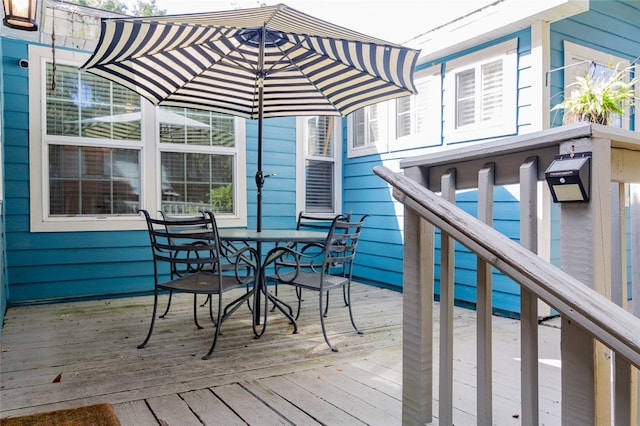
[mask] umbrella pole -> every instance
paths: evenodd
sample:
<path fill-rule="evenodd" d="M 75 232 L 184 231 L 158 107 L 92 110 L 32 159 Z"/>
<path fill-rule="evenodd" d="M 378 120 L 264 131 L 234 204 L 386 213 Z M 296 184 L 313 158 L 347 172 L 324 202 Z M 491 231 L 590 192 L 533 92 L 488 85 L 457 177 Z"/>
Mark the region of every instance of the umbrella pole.
<path fill-rule="evenodd" d="M 259 94 L 259 104 L 258 133 L 257 162 L 257 170 L 255 178 L 257 189 L 257 197 L 256 228 L 257 232 L 261 232 L 262 224 L 262 189 L 264 185 L 264 174 L 262 168 L 262 152 L 263 130 L 262 101 L 263 93 L 262 83 L 260 81 Z"/>
<path fill-rule="evenodd" d="M 257 197 L 256 228 L 257 232 L 261 232 L 262 224 L 262 190 L 264 183 L 264 174 L 262 169 L 263 133 L 264 81 L 264 56 L 266 33 L 266 25 L 263 25 L 262 30 L 258 62 L 258 68 L 257 72 L 258 78 L 258 135 L 257 158 L 257 170 L 255 178 L 257 189 Z M 260 248 L 258 245 L 258 252 L 260 255 Z"/>
<path fill-rule="evenodd" d="M 262 190 L 264 183 L 264 174 L 262 168 L 263 133 L 264 69 L 264 54 L 266 31 L 266 26 L 263 25 L 260 46 L 258 68 L 258 134 L 257 157 L 257 171 L 255 177 L 257 192 L 256 231 L 261 233 L 262 227 Z M 266 281 L 262 268 L 258 273 L 259 277 L 254 290 L 254 327 L 260 324 L 260 292 L 264 290 L 264 297 L 268 300 L 266 285 Z M 261 264 L 262 258 L 261 242 L 259 240 L 256 244 L 258 263 Z M 263 326 L 263 333 L 266 326 L 266 316 Z M 268 309 L 265 303 L 265 313 L 267 308 Z"/>

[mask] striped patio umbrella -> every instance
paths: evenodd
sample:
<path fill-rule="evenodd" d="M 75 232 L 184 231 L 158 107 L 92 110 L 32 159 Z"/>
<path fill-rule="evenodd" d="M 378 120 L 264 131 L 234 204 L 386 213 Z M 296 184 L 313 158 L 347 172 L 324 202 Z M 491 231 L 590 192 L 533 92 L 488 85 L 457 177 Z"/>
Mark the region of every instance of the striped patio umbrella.
<path fill-rule="evenodd" d="M 270 117 L 316 115 L 346 115 L 367 105 L 416 93 L 412 76 L 419 51 L 362 34 L 310 16 L 281 4 L 266 7 L 217 12 L 153 17 L 119 18 L 102 19 L 100 40 L 92 56 L 82 68 L 89 72 L 107 78 L 133 90 L 156 105 L 202 109 L 258 120 L 257 229 L 261 231 L 263 173 L 262 168 L 262 138 L 263 119 Z"/>

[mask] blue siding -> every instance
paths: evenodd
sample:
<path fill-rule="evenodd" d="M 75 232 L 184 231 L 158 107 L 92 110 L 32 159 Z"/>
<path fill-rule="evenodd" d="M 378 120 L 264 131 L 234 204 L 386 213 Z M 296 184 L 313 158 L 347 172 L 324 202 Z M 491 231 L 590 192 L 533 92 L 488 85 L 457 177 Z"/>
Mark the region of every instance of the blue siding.
<path fill-rule="evenodd" d="M 368 213 L 372 215 L 367 222 L 367 232 L 360 243 L 356 271 L 357 275 L 362 281 L 400 289 L 402 285 L 403 231 L 403 209 L 392 198 L 388 185 L 371 171 L 376 165 L 385 165 L 395 170 L 399 161 L 414 154 L 412 150 L 389 153 L 347 159 L 345 151 L 345 160 L 343 181 L 344 201 L 344 211 L 352 210 L 356 213 Z M 475 304 L 475 258 L 464 247 L 458 246 L 455 271 L 456 281 L 455 296 L 459 302 Z M 494 225 L 497 229 L 515 239 L 519 238 L 519 215 L 518 202 L 505 189 L 497 188 Z M 514 283 L 497 272 L 494 275 L 494 301 L 496 309 L 506 312 L 519 312 L 519 287 Z M 530 55 L 531 47 L 530 31 L 520 31 L 447 58 L 443 58 L 443 62 L 509 39 L 518 38 L 518 56 L 522 58 Z M 477 197 L 477 191 L 459 193 L 457 198 L 461 208 L 475 214 Z M 518 84 L 519 90 L 530 90 L 530 82 L 528 78 L 530 65 L 521 59 L 519 63 L 519 73 Z M 519 129 L 531 125 L 523 119 L 517 119 Z M 518 109 L 525 109 L 530 106 L 518 102 Z M 436 276 L 436 293 L 439 294 L 439 277 Z M 519 96 L 518 99 L 531 97 Z"/>
<path fill-rule="evenodd" d="M 2 195 L 0 202 L 0 321 L 3 321 L 6 310 L 7 304 L 8 283 L 6 279 L 5 260 L 5 248 L 4 237 L 5 233 L 4 220 L 4 196 Z M 5 111 L 4 98 L 4 87 L 6 79 L 4 71 L 4 59 L 0 63 L 0 111 Z M 3 128 L 0 128 L 0 143 L 4 146 L 6 131 L 4 128 L 4 117 L 0 117 L 0 124 Z M 4 58 L 4 44 L 0 39 L 0 58 Z M 0 165 L 0 175 L 4 178 L 4 168 Z M 2 326 L 0 326 L 0 340 L 2 336 Z M 4 148 L 2 157 L 6 156 L 6 151 Z"/>
<path fill-rule="evenodd" d="M 287 118 L 273 118 L 264 120 L 263 143 L 263 173 L 277 175 L 265 179 L 262 196 L 262 204 L 263 228 L 291 228 L 295 227 L 297 215 L 296 206 L 296 118 L 285 117 Z M 256 205 L 257 199 L 255 179 L 255 175 L 257 168 L 257 141 L 258 125 L 257 121 L 247 121 L 247 163 L 246 167 L 247 183 L 248 227 L 255 228 L 256 224 Z"/>

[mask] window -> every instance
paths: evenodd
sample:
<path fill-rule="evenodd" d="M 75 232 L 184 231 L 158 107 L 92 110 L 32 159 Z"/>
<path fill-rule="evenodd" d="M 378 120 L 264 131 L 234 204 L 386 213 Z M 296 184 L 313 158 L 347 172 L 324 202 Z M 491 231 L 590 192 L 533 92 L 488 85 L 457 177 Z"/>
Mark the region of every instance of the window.
<path fill-rule="evenodd" d="M 415 72 L 414 81 L 418 93 L 413 95 L 368 106 L 348 115 L 348 157 L 354 157 L 437 145 L 441 144 L 441 78 L 440 65 Z"/>
<path fill-rule="evenodd" d="M 44 134 L 48 150 L 44 175 L 48 177 L 47 199 L 43 205 L 48 205 L 48 216 L 54 218 L 136 214 L 140 206 L 140 161 L 141 141 L 139 97 L 122 87 L 80 71 L 75 66 L 59 64 L 54 68 L 51 62 L 45 62 L 45 105 L 46 127 Z"/>
<path fill-rule="evenodd" d="M 348 121 L 349 141 L 349 147 L 348 151 L 349 157 L 353 157 L 373 154 L 387 151 L 387 140 L 388 102 L 383 102 L 362 108 L 350 114 Z"/>
<path fill-rule="evenodd" d="M 30 93 L 43 95 L 30 97 L 30 137 L 31 231 L 66 231 L 135 229 L 145 226 L 138 213 L 139 208 L 154 210 L 162 209 L 175 214 L 191 213 L 204 209 L 214 209 L 221 226 L 241 226 L 246 224 L 246 189 L 244 175 L 244 120 L 205 111 L 154 107 L 133 92 L 107 80 L 78 69 L 89 56 L 78 52 L 58 51 L 54 67 L 50 49 L 30 45 Z"/>
<path fill-rule="evenodd" d="M 158 112 L 160 150 L 162 209 L 173 214 L 191 214 L 208 208 L 215 212 L 217 218 L 235 214 L 237 204 L 234 198 L 234 179 L 235 139 L 234 118 L 223 114 L 180 108 L 160 108 Z"/>
<path fill-rule="evenodd" d="M 619 70 L 629 66 L 629 61 L 609 54 L 582 46 L 564 40 L 565 58 L 564 58 L 566 66 L 564 70 L 564 81 L 565 91 L 570 91 L 569 85 L 576 81 L 576 76 L 583 76 L 589 74 L 595 78 L 610 75 L 617 64 Z M 631 113 L 625 114 L 626 120 L 619 116 L 611 116 L 611 126 L 621 127 L 626 129 L 630 129 L 630 123 Z"/>
<path fill-rule="evenodd" d="M 341 135 L 340 128 L 341 118 L 332 116 L 298 117 L 298 139 L 303 141 L 297 145 L 303 147 L 297 156 L 298 160 L 297 175 L 297 211 L 330 216 L 340 213 L 341 209 L 341 174 L 340 147 Z"/>
<path fill-rule="evenodd" d="M 395 100 L 395 135 L 390 136 L 389 151 L 395 151 L 437 145 L 441 143 L 441 98 L 442 90 L 440 64 L 417 72 L 414 78 L 417 94 Z"/>
<path fill-rule="evenodd" d="M 503 136 L 516 133 L 517 126 L 516 118 L 517 104 L 517 40 L 515 39 L 473 53 L 446 63 L 444 106 L 445 115 L 444 138 L 446 143 L 451 143 L 477 139 Z"/>

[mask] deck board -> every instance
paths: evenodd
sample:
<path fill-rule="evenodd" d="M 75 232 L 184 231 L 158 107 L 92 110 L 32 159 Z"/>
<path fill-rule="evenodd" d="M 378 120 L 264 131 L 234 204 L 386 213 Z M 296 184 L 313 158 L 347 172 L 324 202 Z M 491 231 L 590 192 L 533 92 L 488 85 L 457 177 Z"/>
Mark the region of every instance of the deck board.
<path fill-rule="evenodd" d="M 250 314 L 247 308 L 240 309 L 225 323 L 213 356 L 208 360 L 200 359 L 211 343 L 214 328 L 207 319 L 208 307 L 197 307 L 203 330 L 196 330 L 192 318 L 192 298 L 188 295 L 175 296 L 167 319 L 157 319 L 155 332 L 145 349 L 135 348 L 146 336 L 150 318 L 152 298 L 148 296 L 9 308 L 5 317 L 0 354 L 0 418 L 105 402 L 112 403 L 122 425 L 158 424 L 158 418 L 173 424 L 381 424 L 401 424 L 402 370 L 402 294 L 357 283 L 353 292 L 354 311 L 357 325 L 365 334 L 359 335 L 353 330 L 340 292 L 333 292 L 327 326 L 329 338 L 340 350 L 336 353 L 330 352 L 322 337 L 318 316 L 317 300 L 310 294 L 306 297 L 298 324 L 300 333 L 292 335 L 292 325 L 280 313 L 270 313 L 265 334 L 261 339 L 253 339 Z M 518 424 L 519 400 L 519 321 L 494 316 L 494 424 Z M 475 420 L 475 311 L 455 308 L 454 417 L 456 424 L 472 424 Z M 560 424 L 559 368 L 554 364 L 559 357 L 559 329 L 540 326 L 540 357 L 551 361 L 541 363 L 541 420 L 546 424 Z M 281 286 L 278 294 L 287 302 L 294 301 L 293 289 Z M 437 417 L 437 372 L 434 368 L 434 413 Z M 439 307 L 436 302 L 434 334 L 437 338 Z M 60 373 L 63 377 L 59 383 L 51 383 Z"/>

